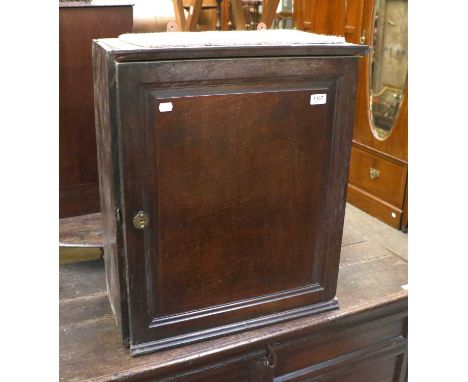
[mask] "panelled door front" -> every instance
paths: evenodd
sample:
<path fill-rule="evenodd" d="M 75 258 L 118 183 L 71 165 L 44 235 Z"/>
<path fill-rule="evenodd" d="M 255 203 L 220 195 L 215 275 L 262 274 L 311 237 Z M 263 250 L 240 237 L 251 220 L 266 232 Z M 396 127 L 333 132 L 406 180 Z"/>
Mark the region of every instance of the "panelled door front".
<path fill-rule="evenodd" d="M 310 305 L 323 302 L 323 309 L 330 308 L 329 302 L 334 296 L 337 275 L 331 263 L 338 261 L 341 232 L 339 217 L 344 206 L 349 148 L 345 142 L 349 140 L 353 122 L 344 117 L 353 102 L 340 97 L 340 89 L 351 85 L 350 79 L 355 66 L 340 58 L 291 58 L 286 59 L 253 59 L 150 62 L 138 64 L 119 64 L 121 124 L 120 128 L 123 202 L 129 280 L 130 310 L 140 312 L 130 316 L 142 318 L 131 323 L 131 337 L 134 344 L 154 341 L 166 346 L 232 332 L 310 313 Z M 132 218 L 141 211 L 148 218 L 140 228 L 131 226 Z M 126 102 L 137 95 L 139 102 Z"/>

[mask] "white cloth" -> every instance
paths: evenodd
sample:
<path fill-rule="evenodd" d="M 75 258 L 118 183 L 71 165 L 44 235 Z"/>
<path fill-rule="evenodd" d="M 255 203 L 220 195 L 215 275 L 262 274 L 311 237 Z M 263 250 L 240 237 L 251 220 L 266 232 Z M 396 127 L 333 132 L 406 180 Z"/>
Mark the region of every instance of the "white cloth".
<path fill-rule="evenodd" d="M 346 44 L 344 37 L 314 34 L 295 30 L 284 30 L 240 31 L 231 31 L 183 32 L 136 33 L 119 35 L 119 39 L 126 43 L 146 48 L 171 48 L 194 47 L 202 47 L 213 46 L 217 47 L 226 46 L 277 46 L 306 45 L 329 44 Z"/>

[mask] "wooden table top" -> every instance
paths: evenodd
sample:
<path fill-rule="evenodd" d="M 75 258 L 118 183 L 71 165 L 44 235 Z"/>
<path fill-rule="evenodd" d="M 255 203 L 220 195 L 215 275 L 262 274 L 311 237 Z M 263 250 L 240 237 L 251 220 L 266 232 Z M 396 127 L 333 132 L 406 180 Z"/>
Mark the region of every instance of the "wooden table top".
<path fill-rule="evenodd" d="M 64 247 L 102 247 L 103 238 L 102 237 L 102 231 L 101 214 L 99 213 L 85 215 L 60 219 L 59 228 L 59 246 Z"/>
<path fill-rule="evenodd" d="M 347 325 L 358 317 L 377 317 L 407 311 L 407 290 L 401 287 L 407 284 L 407 249 L 406 236 L 348 205 L 343 238 L 337 296 L 340 304 L 339 310 L 278 324 L 200 343 L 138 357 L 131 357 L 127 349 L 123 347 L 107 298 L 103 261 L 99 260 L 62 265 L 60 269 L 60 379 L 66 381 L 83 380 L 106 381 L 111 379 L 124 380 L 130 377 L 156 375 L 187 366 L 212 361 L 226 353 L 243 352 L 289 335 L 324 330 L 331 325 Z"/>

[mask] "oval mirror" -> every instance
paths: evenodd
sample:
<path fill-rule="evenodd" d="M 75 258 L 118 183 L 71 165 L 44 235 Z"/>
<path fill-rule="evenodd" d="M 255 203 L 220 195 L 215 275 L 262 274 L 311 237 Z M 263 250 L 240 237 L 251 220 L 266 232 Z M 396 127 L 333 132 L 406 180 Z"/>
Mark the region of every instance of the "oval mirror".
<path fill-rule="evenodd" d="M 371 125 L 375 136 L 380 139 L 388 138 L 396 122 L 406 87 L 408 63 L 408 4 L 407 0 L 375 0 L 372 40 L 373 48 L 370 58 L 370 107 Z"/>

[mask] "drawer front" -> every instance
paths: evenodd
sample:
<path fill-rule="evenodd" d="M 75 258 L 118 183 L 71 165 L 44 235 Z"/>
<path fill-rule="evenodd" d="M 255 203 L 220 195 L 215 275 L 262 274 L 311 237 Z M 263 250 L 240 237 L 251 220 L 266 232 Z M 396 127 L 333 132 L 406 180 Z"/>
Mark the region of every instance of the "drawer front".
<path fill-rule="evenodd" d="M 282 381 L 309 382 L 372 382 L 395 382 L 399 381 L 399 373 L 397 372 L 403 360 L 403 354 L 385 354 L 374 357 L 370 356 L 366 358 L 347 363 L 342 366 L 335 369 L 328 370 L 318 374 L 297 373 L 299 374 L 291 379 L 281 379 Z"/>
<path fill-rule="evenodd" d="M 160 381 L 166 381 L 170 380 L 184 382 L 217 382 L 221 381 L 228 382 L 250 381 L 252 373 L 252 368 L 248 362 L 229 364 L 226 362 L 225 366 L 222 361 L 220 364 L 215 364 L 207 366 L 206 369 L 182 371 L 177 377 L 173 375 L 169 375 L 164 378 L 151 379 L 149 378 L 145 380 L 149 382 Z"/>
<path fill-rule="evenodd" d="M 275 350 L 277 362 L 274 372 L 274 382 L 293 381 L 358 381 L 362 382 L 391 381 L 397 381 L 404 367 L 404 360 L 407 344 L 405 336 L 405 319 L 398 319 L 391 321 L 384 321 L 363 325 L 355 329 L 335 331 L 327 334 L 286 344 L 278 344 Z"/>
<path fill-rule="evenodd" d="M 350 183 L 379 198 L 391 204 L 400 209 L 402 208 L 403 203 L 407 172 L 407 165 L 401 164 L 378 157 L 356 147 L 352 148 L 349 178 Z"/>
<path fill-rule="evenodd" d="M 402 216 L 403 211 L 384 201 L 361 189 L 349 184 L 347 199 L 349 203 L 353 205 L 372 216 L 397 229 L 401 228 Z"/>
<path fill-rule="evenodd" d="M 261 345 L 249 351 L 233 354 L 232 358 L 216 357 L 215 361 L 191 365 L 163 375 L 136 376 L 132 381 L 188 381 L 259 382 L 311 381 L 356 382 L 403 382 L 407 368 L 407 316 L 402 312 L 395 315 L 370 321 L 366 320 L 357 325 L 347 322 L 310 335 L 298 335 Z"/>

